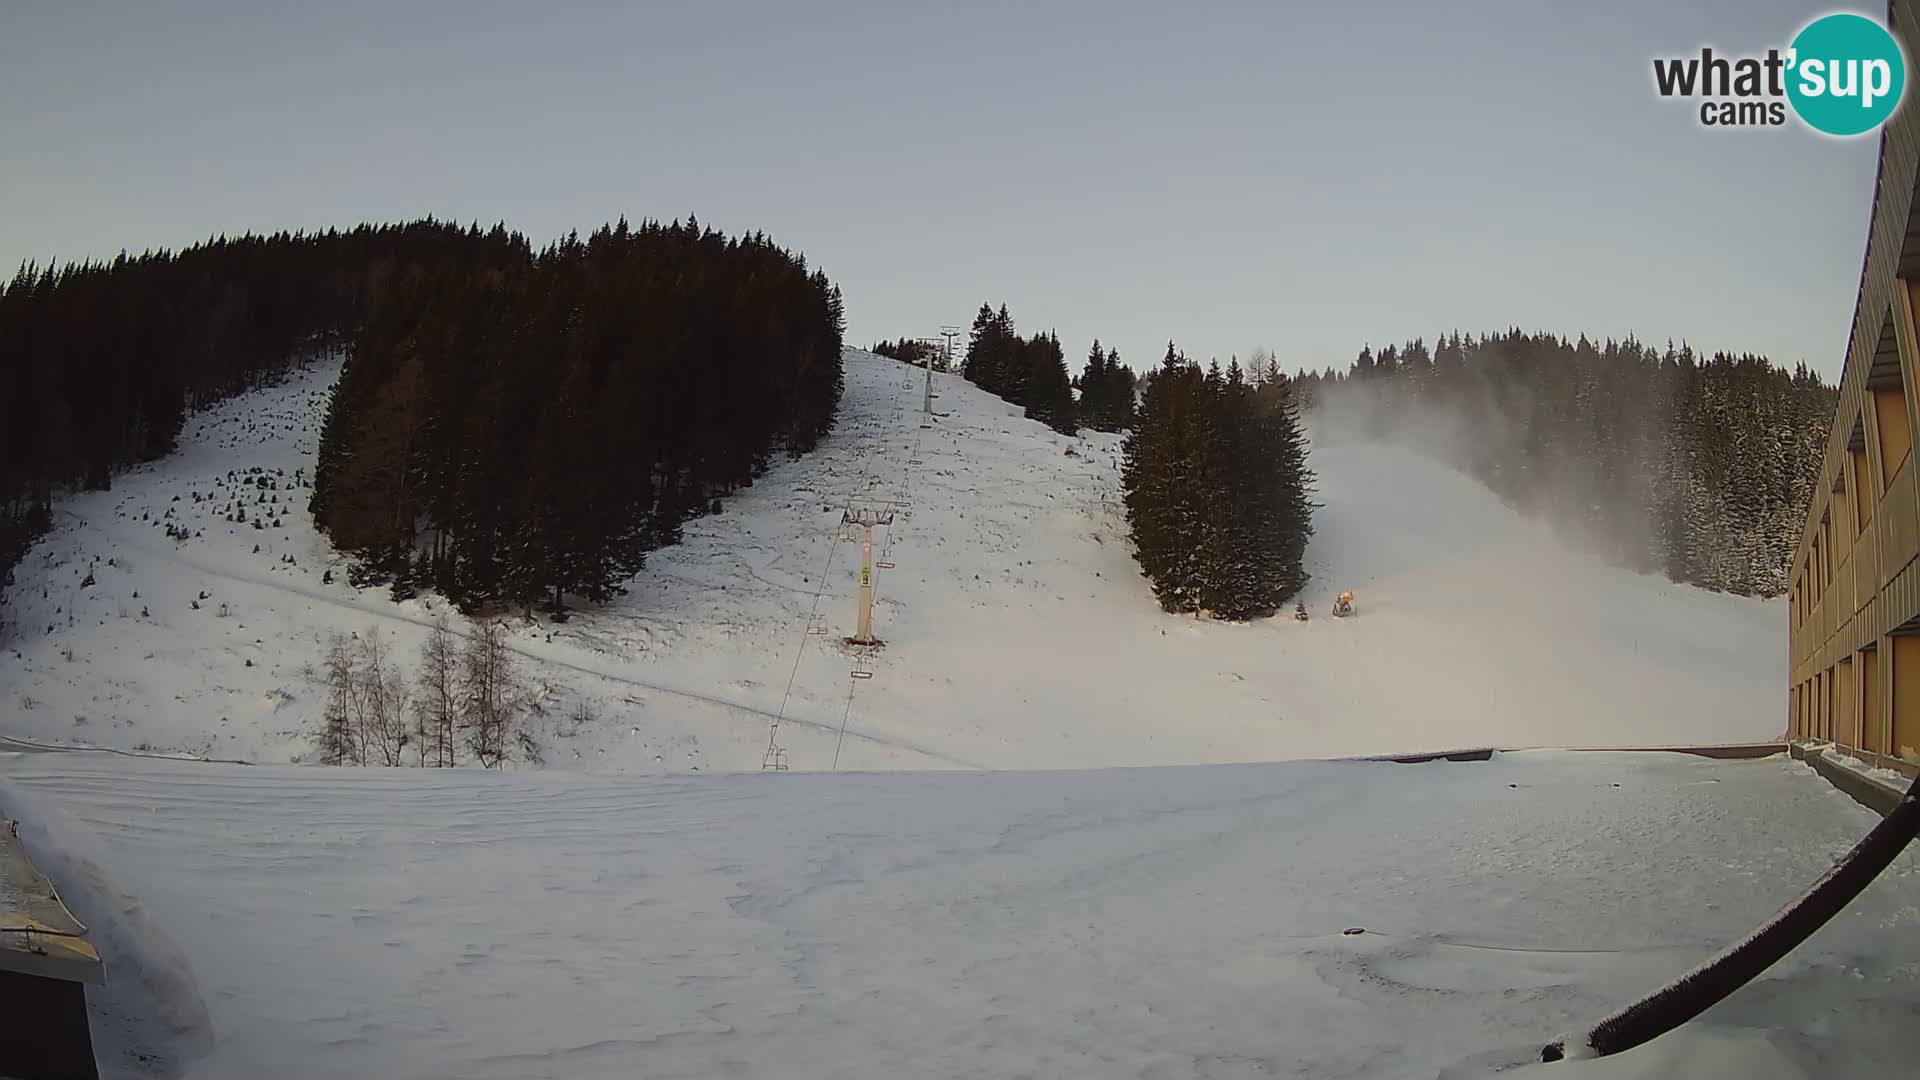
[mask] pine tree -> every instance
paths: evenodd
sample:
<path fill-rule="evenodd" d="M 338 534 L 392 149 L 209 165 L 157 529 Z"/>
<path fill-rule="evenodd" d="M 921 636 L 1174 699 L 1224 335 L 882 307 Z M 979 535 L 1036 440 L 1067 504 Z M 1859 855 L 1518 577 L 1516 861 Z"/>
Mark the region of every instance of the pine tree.
<path fill-rule="evenodd" d="M 1364 346 L 1352 366 L 1352 377 L 1361 380 L 1371 379 L 1376 373 L 1377 364 L 1370 346 Z"/>
<path fill-rule="evenodd" d="M 992 337 L 993 348 L 994 392 L 1015 406 L 1025 406 L 1028 401 L 1028 385 L 1030 366 L 1028 343 L 1018 337 L 1013 320 L 1004 301 L 994 318 Z"/>
<path fill-rule="evenodd" d="M 1078 414 L 1083 423 L 1097 430 L 1113 432 L 1113 403 L 1110 396 L 1113 389 L 1105 355 L 1097 338 L 1093 342 L 1077 386 L 1079 391 Z"/>
<path fill-rule="evenodd" d="M 1193 373 L 1178 355 L 1171 341 L 1163 364 L 1146 379 L 1137 423 L 1125 439 L 1122 473 L 1123 495 L 1135 554 L 1163 609 L 1172 612 L 1189 610 L 1191 589 L 1186 564 L 1192 536 L 1181 502 L 1191 496 L 1190 428 Z"/>
<path fill-rule="evenodd" d="M 974 318 L 962 367 L 963 378 L 989 392 L 996 392 L 997 358 L 995 352 L 995 316 L 990 306 L 984 302 Z"/>
<path fill-rule="evenodd" d="M 1248 450 L 1255 460 L 1271 467 L 1271 475 L 1257 488 L 1261 499 L 1250 508 L 1256 516 L 1255 533 L 1261 542 L 1262 580 L 1270 591 L 1267 600 L 1276 606 L 1305 588 L 1308 582 L 1303 559 L 1313 531 L 1311 517 L 1313 476 L 1308 466 L 1308 449 L 1294 380 L 1280 372 L 1275 362 L 1269 359 L 1264 373 L 1253 385 L 1254 436 Z"/>
<path fill-rule="evenodd" d="M 1109 348 L 1106 367 L 1109 383 L 1106 394 L 1107 406 L 1106 417 L 1113 430 L 1126 430 L 1131 428 L 1135 420 L 1137 397 L 1137 379 L 1133 370 L 1122 363 L 1117 350 Z"/>
<path fill-rule="evenodd" d="M 1057 336 L 1049 334 L 1036 337 L 1024 345 L 1027 363 L 1027 417 L 1041 421 L 1063 434 L 1071 436 L 1077 432 L 1076 408 L 1069 374 Z"/>
<path fill-rule="evenodd" d="M 1248 445 L 1252 435 L 1250 397 L 1236 357 L 1223 376 L 1216 361 L 1209 370 L 1207 411 L 1209 416 L 1202 470 L 1206 500 L 1200 532 L 1199 555 L 1200 565 L 1199 606 L 1219 618 L 1241 620 L 1272 612 L 1262 610 L 1256 551 L 1259 539 L 1254 533 L 1255 506 L 1259 503 L 1258 479 L 1260 468 Z"/>

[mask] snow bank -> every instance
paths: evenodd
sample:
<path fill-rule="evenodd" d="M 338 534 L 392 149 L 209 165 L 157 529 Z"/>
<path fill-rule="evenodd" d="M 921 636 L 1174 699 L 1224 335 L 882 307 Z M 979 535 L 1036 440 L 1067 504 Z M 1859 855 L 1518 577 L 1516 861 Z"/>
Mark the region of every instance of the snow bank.
<path fill-rule="evenodd" d="M 0 762 L 7 797 L 62 811 L 96 838 L 88 853 L 180 945 L 211 1013 L 214 1045 L 187 1077 L 1002 1077 L 1476 1076 L 1531 1060 L 1545 1041 L 1607 1013 L 1747 931 L 1819 875 L 1874 819 L 1799 763 L 1540 752 L 1472 764 L 1313 763 L 1067 772 L 607 777 L 547 771 L 430 773 L 242 767 L 45 753 Z M 1530 1066 L 1523 1075 L 1880 1077 L 1905 1074 L 1920 997 L 1920 858 L 1911 852 L 1800 951 L 1675 1036 L 1610 1061 Z"/>

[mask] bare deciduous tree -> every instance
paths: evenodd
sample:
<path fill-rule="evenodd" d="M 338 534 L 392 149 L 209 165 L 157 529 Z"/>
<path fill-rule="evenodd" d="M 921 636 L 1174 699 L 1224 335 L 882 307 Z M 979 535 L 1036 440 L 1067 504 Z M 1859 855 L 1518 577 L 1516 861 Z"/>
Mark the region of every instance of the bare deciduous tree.
<path fill-rule="evenodd" d="M 467 729 L 467 746 L 483 767 L 494 768 L 506 761 L 512 748 L 520 742 L 518 724 L 526 702 L 518 682 L 507 641 L 505 625 L 497 618 L 476 620 L 463 657 L 461 686 Z"/>
<path fill-rule="evenodd" d="M 436 622 L 421 650 L 421 670 L 412 678 L 393 658 L 390 646 L 377 627 L 361 635 L 332 634 L 320 672 L 308 667 L 308 678 L 326 688 L 326 700 L 319 730 L 313 735 L 320 762 L 331 765 L 455 766 L 462 741 L 473 759 L 492 769 L 515 757 L 538 763 L 539 747 L 528 727 L 528 712 L 538 710 L 537 700 L 516 671 L 504 623 L 497 619 L 477 620 L 463 649 L 444 616 Z"/>
<path fill-rule="evenodd" d="M 363 706 L 361 718 L 363 757 L 393 768 L 405 764 L 405 755 L 412 738 L 409 722 L 408 687 L 405 671 L 392 662 L 388 648 L 377 627 L 369 630 L 362 644 L 361 685 L 360 696 Z"/>
<path fill-rule="evenodd" d="M 365 758 L 354 722 L 361 711 L 359 696 L 361 681 L 359 670 L 359 653 L 346 634 L 334 633 L 329 640 L 322 679 L 327 695 L 320 730 L 315 736 L 320 762 L 331 765 L 364 764 Z"/>
<path fill-rule="evenodd" d="M 437 621 L 422 648 L 416 705 L 420 732 L 422 763 L 437 767 L 451 767 L 456 764 L 457 752 L 456 729 L 460 719 L 462 700 L 462 671 L 457 639 L 443 614 Z"/>

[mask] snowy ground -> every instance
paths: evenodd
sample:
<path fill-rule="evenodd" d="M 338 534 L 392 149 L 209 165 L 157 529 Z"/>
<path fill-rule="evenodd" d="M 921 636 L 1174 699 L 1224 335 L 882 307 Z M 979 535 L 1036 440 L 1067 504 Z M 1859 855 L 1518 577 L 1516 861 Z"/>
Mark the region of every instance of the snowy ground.
<path fill-rule="evenodd" d="M 403 772 L 230 766 L 69 754 L 0 755 L 0 811 L 23 818 L 22 838 L 102 944 L 110 982 L 94 999 L 102 1056 L 111 1074 L 252 1077 L 1460 1077 L 1532 1058 L 1540 1044 L 1645 992 L 1747 930 L 1814 879 L 1876 820 L 1799 763 L 1538 751 L 1472 764 L 1317 763 L 1066 772 L 611 777 L 550 771 Z M 1524 1068 L 1520 1076 L 1881 1078 L 1907 1074 L 1920 1015 L 1920 857 L 1908 852 L 1844 915 L 1764 977 L 1674 1036 L 1613 1060 Z"/>
<path fill-rule="evenodd" d="M 841 426 L 818 452 L 778 466 L 716 518 L 689 523 L 685 545 L 655 554 L 621 603 L 562 625 L 519 624 L 515 638 L 548 708 L 537 729 L 549 765 L 627 770 L 758 769 L 773 717 L 793 768 L 1028 768 L 1250 761 L 1459 747 L 1740 741 L 1780 735 L 1785 608 L 1676 586 L 1601 566 L 1505 508 L 1474 481 L 1403 450 L 1374 446 L 1323 448 L 1313 455 L 1324 503 L 1312 549 L 1311 623 L 1209 624 L 1158 613 L 1127 550 L 1117 482 L 1118 437 L 1063 438 L 955 377 L 937 375 L 939 421 L 920 428 L 921 374 L 885 359 L 850 351 Z M 334 368 L 324 366 L 191 419 L 178 454 L 60 504 L 56 529 L 20 566 L 0 658 L 0 735 L 276 763 L 300 759 L 321 698 L 304 674 L 330 632 L 382 627 L 409 662 L 442 603 L 355 591 L 305 511 L 318 426 Z M 838 540 L 840 511 L 849 502 L 896 509 L 895 525 L 878 530 L 876 629 L 886 648 L 861 658 L 839 641 L 852 630 L 860 548 Z M 1356 589 L 1360 617 L 1339 622 L 1324 615 L 1333 593 Z M 563 719 L 584 703 L 594 718 L 583 725 Z"/>

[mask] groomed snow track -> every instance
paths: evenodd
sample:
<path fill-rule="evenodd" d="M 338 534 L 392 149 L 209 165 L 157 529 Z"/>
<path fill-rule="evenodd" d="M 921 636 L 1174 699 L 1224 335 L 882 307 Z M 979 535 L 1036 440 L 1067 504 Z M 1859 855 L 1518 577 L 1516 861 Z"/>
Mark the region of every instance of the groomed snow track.
<path fill-rule="evenodd" d="M 213 1080 L 244 1077 L 821 1076 L 1463 1077 L 1536 1059 L 1545 1038 L 1619 1007 L 1757 925 L 1861 836 L 1875 818 L 1792 760 L 1723 761 L 1682 755 L 1528 752 L 1466 766 L 1344 762 L 1054 772 L 612 777 L 543 772 L 290 769 L 64 754 L 0 757 L 0 804 L 103 945 L 112 977 L 95 1007 L 104 1064 L 112 1075 Z M 1904 1068 L 1920 1003 L 1920 867 L 1910 852 L 1803 948 L 1693 1023 L 1643 1049 L 1551 1076 L 1884 1078 Z"/>

